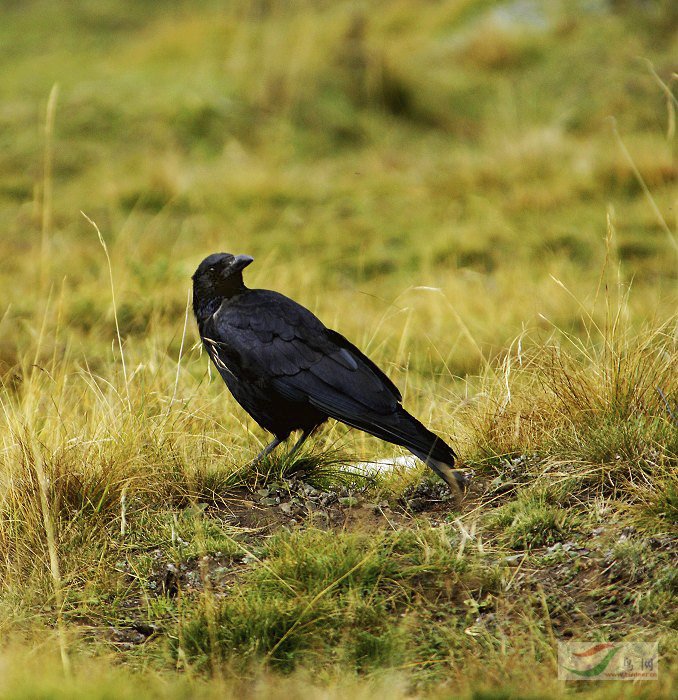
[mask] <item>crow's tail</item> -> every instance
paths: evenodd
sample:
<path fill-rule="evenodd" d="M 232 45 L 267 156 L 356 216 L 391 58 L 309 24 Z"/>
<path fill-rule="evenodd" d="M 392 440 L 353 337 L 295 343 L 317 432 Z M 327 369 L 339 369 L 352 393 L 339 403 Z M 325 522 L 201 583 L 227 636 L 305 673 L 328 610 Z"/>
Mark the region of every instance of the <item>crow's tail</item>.
<path fill-rule="evenodd" d="M 387 416 L 370 416 L 370 421 L 365 423 L 356 421 L 349 424 L 386 441 L 403 446 L 408 449 L 442 478 L 453 491 L 466 489 L 467 480 L 462 473 L 454 469 L 456 455 L 450 446 L 428 429 L 413 416 L 400 406 L 396 412 Z"/>

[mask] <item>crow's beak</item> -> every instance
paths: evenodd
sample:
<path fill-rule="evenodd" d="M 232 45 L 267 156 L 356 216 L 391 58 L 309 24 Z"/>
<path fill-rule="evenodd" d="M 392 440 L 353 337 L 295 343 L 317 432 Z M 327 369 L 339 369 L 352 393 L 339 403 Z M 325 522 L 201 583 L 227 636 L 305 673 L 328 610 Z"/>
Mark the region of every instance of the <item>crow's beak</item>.
<path fill-rule="evenodd" d="M 254 258 L 248 255 L 236 255 L 230 267 L 230 271 L 240 271 L 246 267 L 253 262 Z"/>

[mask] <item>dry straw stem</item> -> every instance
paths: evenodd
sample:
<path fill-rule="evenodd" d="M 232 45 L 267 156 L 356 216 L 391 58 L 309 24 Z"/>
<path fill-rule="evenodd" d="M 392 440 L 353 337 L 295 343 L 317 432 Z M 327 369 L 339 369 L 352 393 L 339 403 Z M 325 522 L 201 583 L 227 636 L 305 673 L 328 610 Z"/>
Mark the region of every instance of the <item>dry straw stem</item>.
<path fill-rule="evenodd" d="M 187 291 L 187 297 L 181 341 L 177 362 L 177 366 L 173 391 L 167 410 L 168 416 L 171 411 L 177 394 L 180 375 L 181 363 L 183 352 L 190 310 L 191 296 L 190 286 Z"/>
<path fill-rule="evenodd" d="M 48 258 L 47 253 L 48 238 L 52 228 L 53 204 L 53 172 L 54 150 L 54 130 L 56 107 L 59 91 L 59 85 L 55 82 L 50 92 L 47 104 L 44 131 L 45 140 L 43 170 L 42 214 L 41 219 L 41 254 L 40 258 L 41 284 L 46 280 Z"/>
<path fill-rule="evenodd" d="M 668 123 L 667 126 L 667 140 L 671 141 L 675 137 L 676 119 L 676 108 L 678 105 L 678 101 L 672 91 L 671 87 L 664 82 L 655 70 L 651 61 L 645 59 L 648 69 L 655 80 L 666 96 L 667 102 Z M 671 82 L 678 80 L 678 74 L 673 73 L 671 77 Z"/>
<path fill-rule="evenodd" d="M 632 156 L 625 144 L 618 130 L 616 119 L 611 118 L 612 129 L 616 140 L 622 152 L 627 160 L 653 211 L 660 225 L 666 234 L 670 244 L 672 245 L 678 257 L 678 241 L 673 233 L 668 226 L 654 198 L 634 161 Z"/>
<path fill-rule="evenodd" d="M 71 667 L 67 644 L 65 627 L 63 619 L 63 584 L 60 569 L 55 531 L 49 504 L 49 489 L 48 480 L 44 470 L 41 452 L 34 438 L 30 445 L 30 454 L 25 455 L 26 463 L 33 463 L 39 485 L 40 503 L 45 533 L 49 552 L 50 566 L 57 612 L 57 621 L 60 652 L 63 670 L 66 675 L 70 675 Z"/>
<path fill-rule="evenodd" d="M 96 223 L 89 217 L 85 213 L 80 211 L 84 218 L 94 227 L 106 257 L 108 268 L 111 291 L 113 311 L 117 337 L 121 358 L 128 408 L 131 414 L 132 408 L 128 378 L 122 341 L 119 324 L 115 294 L 115 290 L 111 262 L 106 243 Z"/>

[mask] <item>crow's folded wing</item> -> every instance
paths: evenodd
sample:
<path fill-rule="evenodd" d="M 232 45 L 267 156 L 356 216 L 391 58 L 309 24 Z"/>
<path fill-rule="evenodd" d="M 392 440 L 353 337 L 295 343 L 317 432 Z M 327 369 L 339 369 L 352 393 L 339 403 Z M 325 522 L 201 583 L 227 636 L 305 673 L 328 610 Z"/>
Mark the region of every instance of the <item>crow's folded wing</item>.
<path fill-rule="evenodd" d="M 309 311 L 285 297 L 268 292 L 265 298 L 256 299 L 254 290 L 247 298 L 237 304 L 225 304 L 205 327 L 206 343 L 214 348 L 214 352 L 229 371 L 245 381 L 262 381 L 282 397 L 294 402 L 308 403 L 331 416 L 350 424 L 361 423 L 374 415 L 391 415 L 397 408 L 402 396 L 394 384 L 374 363 L 340 334 L 327 328 Z"/>

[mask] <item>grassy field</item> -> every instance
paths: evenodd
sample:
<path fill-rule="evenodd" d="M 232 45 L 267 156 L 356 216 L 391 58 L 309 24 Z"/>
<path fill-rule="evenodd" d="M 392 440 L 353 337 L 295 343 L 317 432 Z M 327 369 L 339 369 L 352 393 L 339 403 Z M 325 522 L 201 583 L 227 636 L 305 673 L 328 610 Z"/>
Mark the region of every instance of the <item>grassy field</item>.
<path fill-rule="evenodd" d="M 671 697 L 678 686 L 678 315 L 678 205 L 675 120 L 678 43 L 676 4 L 666 1 L 439 2 L 282 0 L 59 3 L 5 2 L 0 25 L 0 293 L 0 698 L 235 697 L 363 698 Z M 244 466 L 269 439 L 235 403 L 209 367 L 190 313 L 190 276 L 204 255 L 219 251 L 252 254 L 245 281 L 291 295 L 370 354 L 403 391 L 405 406 L 451 443 L 475 478 L 462 501 L 448 496 L 424 466 L 370 479 L 345 471 L 346 464 L 402 454 L 392 446 L 332 423 L 292 460 L 283 451 L 257 471 Z M 557 681 L 557 641 L 659 641 L 660 681 L 572 683 Z"/>

